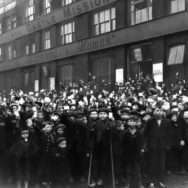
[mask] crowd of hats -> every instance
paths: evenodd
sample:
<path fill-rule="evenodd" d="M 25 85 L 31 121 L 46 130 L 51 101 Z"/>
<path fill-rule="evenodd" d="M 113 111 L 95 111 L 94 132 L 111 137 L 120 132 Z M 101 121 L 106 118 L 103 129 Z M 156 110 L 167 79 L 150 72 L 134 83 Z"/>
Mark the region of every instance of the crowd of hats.
<path fill-rule="evenodd" d="M 40 90 L 39 92 L 35 92 L 31 91 L 26 93 L 21 90 L 11 90 L 9 94 L 1 93 L 0 96 L 0 103 L 1 109 L 6 108 L 15 108 L 19 109 L 24 108 L 28 106 L 32 108 L 35 116 L 38 111 L 44 110 L 52 113 L 57 113 L 61 112 L 73 114 L 86 113 L 92 111 L 98 112 L 103 111 L 107 112 L 111 111 L 112 107 L 116 107 L 119 111 L 124 112 L 129 112 L 141 115 L 150 114 L 152 113 L 154 109 L 159 108 L 167 113 L 171 112 L 175 113 L 184 110 L 188 101 L 188 85 L 186 81 L 182 80 L 177 80 L 168 87 L 164 83 L 156 85 L 156 84 L 151 78 L 147 77 L 142 77 L 136 80 L 132 80 L 130 79 L 123 84 L 117 85 L 113 87 L 99 87 L 91 82 L 85 83 L 81 80 L 75 87 L 64 87 L 58 92 L 54 90 L 50 91 L 46 90 Z"/>

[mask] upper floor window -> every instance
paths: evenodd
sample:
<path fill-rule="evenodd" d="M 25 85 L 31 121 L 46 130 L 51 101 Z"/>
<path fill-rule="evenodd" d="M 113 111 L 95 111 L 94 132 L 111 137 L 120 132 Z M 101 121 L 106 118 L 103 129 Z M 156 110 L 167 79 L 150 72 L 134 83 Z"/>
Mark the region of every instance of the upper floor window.
<path fill-rule="evenodd" d="M 29 45 L 26 45 L 25 48 L 25 54 L 28 55 L 29 55 L 30 51 L 30 49 Z"/>
<path fill-rule="evenodd" d="M 4 0 L 3 4 L 4 3 L 6 4 L 4 6 L 0 8 L 0 14 L 5 14 L 3 13 L 7 12 L 12 9 L 16 7 L 16 0 L 8 1 L 6 3 L 6 0 Z"/>
<path fill-rule="evenodd" d="M 130 6 L 131 12 L 131 25 L 133 25 L 137 24 L 151 20 L 152 20 L 152 0 L 131 0 Z"/>
<path fill-rule="evenodd" d="M 44 14 L 49 14 L 51 11 L 51 0 L 43 0 L 43 10 Z"/>
<path fill-rule="evenodd" d="M 131 63 L 135 63 L 152 61 L 152 59 L 151 44 L 149 43 L 145 43 L 147 44 L 142 44 L 137 47 L 134 47 L 130 49 L 130 59 Z"/>
<path fill-rule="evenodd" d="M 2 23 L 0 23 L 0 34 L 4 33 L 3 32 L 2 27 Z"/>
<path fill-rule="evenodd" d="M 184 60 L 185 46 L 186 45 L 182 44 L 180 45 L 174 46 L 169 49 L 168 64 L 169 65 L 182 64 Z"/>
<path fill-rule="evenodd" d="M 28 6 L 26 8 L 26 20 L 29 21 L 33 21 L 34 20 L 35 8 L 34 4 L 34 0 L 29 0 L 28 2 Z"/>
<path fill-rule="evenodd" d="M 111 9 L 107 9 L 99 12 L 95 14 L 94 15 L 94 25 L 93 27 L 94 35 L 98 35 L 112 31 L 114 31 L 116 28 L 116 8 L 109 8 Z"/>
<path fill-rule="evenodd" d="M 9 45 L 8 48 L 8 60 L 11 60 L 13 57 L 13 49 L 11 45 Z"/>
<path fill-rule="evenodd" d="M 75 39 L 75 23 L 74 21 L 66 24 L 63 24 L 61 27 L 61 43 L 64 44 L 72 43 Z"/>
<path fill-rule="evenodd" d="M 36 44 L 34 43 L 32 43 L 31 50 L 32 54 L 36 53 Z"/>
<path fill-rule="evenodd" d="M 15 46 L 9 45 L 8 48 L 8 60 L 12 60 L 12 59 L 17 57 L 17 54 Z"/>
<path fill-rule="evenodd" d="M 10 30 L 11 30 L 17 27 L 17 21 L 16 16 L 12 17 L 9 17 L 7 20 L 7 31 Z"/>
<path fill-rule="evenodd" d="M 77 0 L 61 0 L 62 4 L 62 6 L 66 6 L 71 4 Z"/>
<path fill-rule="evenodd" d="M 180 12 L 185 10 L 185 0 L 170 0 L 170 13 L 175 13 Z"/>
<path fill-rule="evenodd" d="M 2 61 L 2 48 L 0 46 L 0 61 Z"/>
<path fill-rule="evenodd" d="M 13 47 L 13 58 L 16 58 L 17 56 L 17 52 L 15 47 Z"/>
<path fill-rule="evenodd" d="M 50 31 L 46 31 L 44 32 L 43 41 L 43 45 L 44 49 L 47 49 L 51 48 L 51 42 Z"/>

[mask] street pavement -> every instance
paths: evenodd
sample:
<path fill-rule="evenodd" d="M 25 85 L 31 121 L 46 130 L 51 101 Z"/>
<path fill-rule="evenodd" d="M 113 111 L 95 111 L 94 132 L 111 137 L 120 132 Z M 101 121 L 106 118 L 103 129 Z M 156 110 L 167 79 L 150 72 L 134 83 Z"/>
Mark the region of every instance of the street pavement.
<path fill-rule="evenodd" d="M 188 188 L 188 174 L 186 175 L 169 175 L 166 180 L 167 188 Z M 71 184 L 73 185 L 66 186 L 62 186 L 60 185 L 56 187 L 56 186 L 50 188 L 87 188 L 87 185 L 85 184 Z M 16 188 L 16 186 L 14 185 L 0 185 L 0 188 Z M 106 186 L 103 188 L 112 188 L 112 186 L 110 185 Z M 31 188 L 35 188 L 33 187 L 28 187 Z"/>

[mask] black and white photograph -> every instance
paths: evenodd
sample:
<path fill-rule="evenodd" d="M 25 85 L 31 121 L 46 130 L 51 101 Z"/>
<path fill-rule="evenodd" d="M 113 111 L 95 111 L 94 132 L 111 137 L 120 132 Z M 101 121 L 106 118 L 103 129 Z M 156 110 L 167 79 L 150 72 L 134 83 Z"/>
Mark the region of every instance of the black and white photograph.
<path fill-rule="evenodd" d="M 0 0 L 0 188 L 188 188 L 188 0 Z"/>

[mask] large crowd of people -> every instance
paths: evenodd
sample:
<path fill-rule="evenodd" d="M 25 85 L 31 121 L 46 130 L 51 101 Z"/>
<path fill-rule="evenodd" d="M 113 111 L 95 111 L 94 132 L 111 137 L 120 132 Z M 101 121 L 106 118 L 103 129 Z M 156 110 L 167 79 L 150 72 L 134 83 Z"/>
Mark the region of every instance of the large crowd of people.
<path fill-rule="evenodd" d="M 7 95 L 4 91 L 0 95 L 0 179 L 3 183 L 12 182 L 19 188 L 27 188 L 31 186 L 46 187 L 53 187 L 57 185 L 67 186 L 77 182 L 87 183 L 88 187 L 102 187 L 110 183 L 113 188 L 117 187 L 138 188 L 144 187 L 157 188 L 165 188 L 165 176 L 169 173 L 185 173 L 188 169 L 188 84 L 185 80 L 178 79 L 168 87 L 164 84 L 156 84 L 151 78 L 140 75 L 139 79 L 133 80 L 129 80 L 122 84 L 111 87 L 107 84 L 98 86 L 92 78 L 87 84 L 81 81 L 72 87 L 62 87 L 59 92 L 55 91 L 40 90 L 39 92 L 28 92 L 26 93 L 21 90 L 12 90 Z"/>

